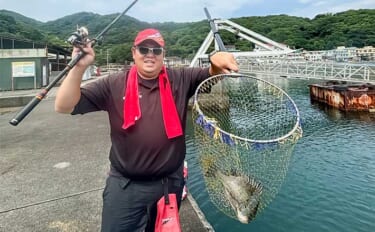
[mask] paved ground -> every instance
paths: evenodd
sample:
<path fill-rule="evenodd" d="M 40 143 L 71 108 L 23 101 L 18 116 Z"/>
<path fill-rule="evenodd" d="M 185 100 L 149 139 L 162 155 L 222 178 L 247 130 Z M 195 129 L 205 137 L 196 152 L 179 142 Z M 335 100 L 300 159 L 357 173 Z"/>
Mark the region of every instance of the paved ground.
<path fill-rule="evenodd" d="M 21 107 L 12 107 L 0 108 L 0 216 L 0 232 L 39 231 L 78 231 L 99 231 L 101 216 L 101 195 L 108 168 L 109 132 L 106 114 L 102 112 L 93 113 L 82 116 L 72 116 L 55 113 L 53 109 L 54 94 L 56 90 L 52 89 L 47 97 L 17 126 L 12 126 L 8 122 Z M 212 231 L 212 227 L 205 221 L 193 198 L 189 195 L 188 199 L 183 202 L 180 212 L 182 231 L 190 232 Z M 0 94 L 0 98 L 5 98 L 9 95 L 16 95 L 23 96 L 30 95 L 35 96 L 36 91 L 31 91 L 4 92 Z"/>

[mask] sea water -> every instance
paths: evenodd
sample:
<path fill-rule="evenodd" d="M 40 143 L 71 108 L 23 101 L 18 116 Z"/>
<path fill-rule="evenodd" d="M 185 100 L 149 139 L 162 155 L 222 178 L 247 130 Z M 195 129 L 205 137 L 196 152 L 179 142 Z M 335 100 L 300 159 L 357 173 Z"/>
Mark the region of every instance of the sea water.
<path fill-rule="evenodd" d="M 212 204 L 206 191 L 204 182 L 197 160 L 197 152 L 194 145 L 193 132 L 190 119 L 188 123 L 187 144 L 187 160 L 189 168 L 188 188 L 209 222 L 217 232 L 246 231 L 263 232 L 302 232 L 316 232 L 320 231 L 339 232 L 370 232 L 375 231 L 375 113 L 348 113 L 320 104 L 310 102 L 308 84 L 322 82 L 315 80 L 286 79 L 278 77 L 269 80 L 283 89 L 291 96 L 298 106 L 302 120 L 303 136 L 298 142 L 294 150 L 286 177 L 278 193 L 271 203 L 249 224 L 243 224 L 225 215 Z"/>

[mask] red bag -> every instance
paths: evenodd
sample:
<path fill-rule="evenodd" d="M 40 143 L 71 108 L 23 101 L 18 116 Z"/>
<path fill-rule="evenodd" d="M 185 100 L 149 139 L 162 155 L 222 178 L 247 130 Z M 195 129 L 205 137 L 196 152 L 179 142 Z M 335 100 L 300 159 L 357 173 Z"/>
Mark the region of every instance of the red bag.
<path fill-rule="evenodd" d="M 157 206 L 157 214 L 155 228 L 155 232 L 181 232 L 180 222 L 179 218 L 179 214 L 177 204 L 176 194 L 169 194 L 165 196 L 164 196 L 158 201 Z"/>

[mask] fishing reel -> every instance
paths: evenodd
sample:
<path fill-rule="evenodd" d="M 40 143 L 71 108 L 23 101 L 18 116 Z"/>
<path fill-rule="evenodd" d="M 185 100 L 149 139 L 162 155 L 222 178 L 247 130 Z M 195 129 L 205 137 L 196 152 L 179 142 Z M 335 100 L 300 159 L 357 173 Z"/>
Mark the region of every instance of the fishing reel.
<path fill-rule="evenodd" d="M 73 32 L 69 38 L 67 40 L 70 44 L 76 47 L 81 47 L 88 43 L 89 42 L 88 33 L 88 29 L 85 27 L 79 27 L 79 29 L 77 25 L 77 31 Z"/>
<path fill-rule="evenodd" d="M 103 36 L 101 35 L 94 39 L 90 40 L 88 37 L 88 29 L 85 27 L 79 27 L 79 29 L 77 25 L 77 31 L 73 32 L 69 38 L 67 40 L 70 44 L 76 47 L 81 48 L 88 43 L 93 41 L 92 47 L 96 42 L 99 45 L 101 45 L 103 40 Z M 105 33 L 100 33 L 103 34 Z"/>

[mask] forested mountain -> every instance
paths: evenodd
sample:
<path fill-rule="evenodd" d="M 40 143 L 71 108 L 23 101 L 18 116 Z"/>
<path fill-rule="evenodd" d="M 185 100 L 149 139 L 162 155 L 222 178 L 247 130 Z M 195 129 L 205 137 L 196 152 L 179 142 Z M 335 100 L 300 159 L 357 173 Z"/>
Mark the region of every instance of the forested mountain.
<path fill-rule="evenodd" d="M 349 46 L 362 47 L 368 45 L 375 46 L 375 9 L 364 9 L 362 10 L 351 10 L 335 14 L 321 14 L 312 19 L 285 15 L 278 15 L 234 18 L 230 20 L 271 39 L 297 49 L 315 50 L 332 49 L 338 46 Z M 209 25 L 206 20 L 189 23 L 146 23 L 125 15 L 111 28 L 105 36 L 102 45 L 96 46 L 97 54 L 97 61 L 104 62 L 108 51 L 111 62 L 123 62 L 131 59 L 130 49 L 134 38 L 138 31 L 147 27 L 154 27 L 159 29 L 165 37 L 168 56 L 176 56 L 192 58 L 209 31 Z M 83 12 L 71 15 L 52 21 L 44 23 L 28 18 L 17 13 L 5 10 L 0 10 L 0 35 L 28 39 L 44 43 L 50 43 L 65 46 L 69 46 L 65 41 L 78 26 L 85 26 L 89 29 L 90 37 L 93 38 L 100 32 L 115 18 L 118 14 L 105 15 Z M 251 50 L 253 45 L 246 41 L 238 39 L 235 35 L 225 31 L 220 31 L 225 44 L 234 45 L 241 50 Z"/>
<path fill-rule="evenodd" d="M 367 10 L 351 10 L 335 14 L 324 14 L 318 15 L 313 19 L 280 15 L 261 17 L 249 17 L 234 19 L 232 20 L 241 25 L 276 41 L 284 43 L 292 47 L 299 48 L 303 48 L 307 50 L 322 50 L 334 48 L 338 46 L 355 47 L 361 47 L 369 45 L 375 46 L 375 9 Z"/>
<path fill-rule="evenodd" d="M 37 28 L 43 23 L 38 21 L 28 18 L 17 13 L 5 10 L 0 10 L 0 35 L 5 36 L 20 38 L 26 38 L 37 41 L 41 40 L 44 41 L 45 37 L 44 33 Z"/>

